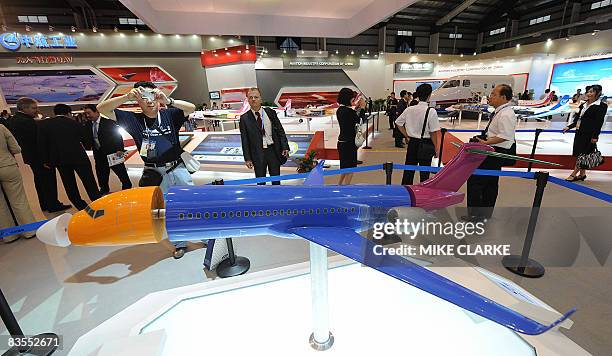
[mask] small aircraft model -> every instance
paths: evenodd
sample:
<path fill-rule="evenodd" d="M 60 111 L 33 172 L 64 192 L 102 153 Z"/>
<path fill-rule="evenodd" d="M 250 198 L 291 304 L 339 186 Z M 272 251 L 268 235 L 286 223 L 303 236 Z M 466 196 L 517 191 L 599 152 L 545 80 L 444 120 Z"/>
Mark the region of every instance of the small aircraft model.
<path fill-rule="evenodd" d="M 543 333 L 567 319 L 576 309 L 571 310 L 549 325 L 542 324 L 402 257 L 393 255 L 372 257 L 374 243 L 358 233 L 368 229 L 377 221 L 386 220 L 388 216 L 413 218 L 424 211 L 440 209 L 462 202 L 464 194 L 458 191 L 486 156 L 511 157 L 518 160 L 530 160 L 525 158 L 493 152 L 493 147 L 478 143 L 466 143 L 460 147 L 458 154 L 438 173 L 430 179 L 418 185 L 324 185 L 322 163 L 312 171 L 301 186 L 280 185 L 254 186 L 212 185 L 171 187 L 165 198 L 158 187 L 133 188 L 108 195 L 93 202 L 73 216 L 64 214 L 48 222 L 37 231 L 38 239 L 47 244 L 64 247 L 71 244 L 88 246 L 131 245 L 159 242 L 167 236 L 170 241 L 190 241 L 270 235 L 287 238 L 302 238 L 336 252 L 481 316 L 521 333 L 535 335 Z"/>
<path fill-rule="evenodd" d="M 538 108 L 527 108 L 515 106 L 513 108 L 515 112 L 523 118 L 528 119 L 537 119 L 549 116 L 567 114 L 574 109 L 570 106 L 570 99 L 571 99 L 569 95 L 565 95 L 555 104 L 548 107 Z"/>

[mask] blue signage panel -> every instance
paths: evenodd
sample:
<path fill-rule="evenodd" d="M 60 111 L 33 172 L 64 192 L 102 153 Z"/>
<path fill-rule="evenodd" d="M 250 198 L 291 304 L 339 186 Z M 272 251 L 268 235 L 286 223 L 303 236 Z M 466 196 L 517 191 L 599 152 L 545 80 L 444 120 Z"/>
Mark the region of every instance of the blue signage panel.
<path fill-rule="evenodd" d="M 32 35 L 22 34 L 15 32 L 0 33 L 0 46 L 10 51 L 17 51 L 21 48 L 54 49 L 77 48 L 77 44 L 75 39 L 73 36 L 63 35 L 50 35 L 40 34 Z"/>
<path fill-rule="evenodd" d="M 576 62 L 554 64 L 550 87 L 560 97 L 563 95 L 573 95 L 577 89 L 581 89 L 584 94 L 586 85 L 599 84 L 603 86 L 603 95 L 612 96 L 612 68 L 612 58 L 607 58 L 603 59 L 599 59 Z"/>

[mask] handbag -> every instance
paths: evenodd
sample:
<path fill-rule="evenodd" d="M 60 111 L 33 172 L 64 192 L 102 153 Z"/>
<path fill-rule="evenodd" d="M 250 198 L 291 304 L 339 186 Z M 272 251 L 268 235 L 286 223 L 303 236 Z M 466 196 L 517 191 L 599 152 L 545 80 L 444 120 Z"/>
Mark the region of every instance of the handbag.
<path fill-rule="evenodd" d="M 590 153 L 584 154 L 580 154 L 577 158 L 577 166 L 582 169 L 592 169 L 597 167 L 604 163 L 604 159 L 600 151 L 595 147 L 594 151 Z"/>
<path fill-rule="evenodd" d="M 354 142 L 357 147 L 361 147 L 361 146 L 365 141 L 365 133 L 363 128 L 361 124 L 361 119 L 360 122 L 356 124 L 355 125 L 355 133 L 356 131 Z"/>
<path fill-rule="evenodd" d="M 428 107 L 426 113 L 422 128 L 422 130 L 419 145 L 417 151 L 417 159 L 419 162 L 424 161 L 431 161 L 432 157 L 435 156 L 435 147 L 432 142 L 424 140 L 424 135 L 427 124 L 428 117 L 431 107 Z"/>

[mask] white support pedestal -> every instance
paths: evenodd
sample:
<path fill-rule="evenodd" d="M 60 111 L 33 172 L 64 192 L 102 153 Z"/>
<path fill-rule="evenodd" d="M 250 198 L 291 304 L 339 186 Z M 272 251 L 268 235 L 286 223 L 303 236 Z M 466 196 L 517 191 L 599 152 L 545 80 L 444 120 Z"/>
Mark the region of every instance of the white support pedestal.
<path fill-rule="evenodd" d="M 329 330 L 329 314 L 328 291 L 328 278 L 327 249 L 310 241 L 310 265 L 311 283 L 313 326 L 313 332 L 310 337 L 309 341 L 312 348 L 319 351 L 323 351 L 328 349 L 333 345 L 334 339 L 333 335 Z"/>

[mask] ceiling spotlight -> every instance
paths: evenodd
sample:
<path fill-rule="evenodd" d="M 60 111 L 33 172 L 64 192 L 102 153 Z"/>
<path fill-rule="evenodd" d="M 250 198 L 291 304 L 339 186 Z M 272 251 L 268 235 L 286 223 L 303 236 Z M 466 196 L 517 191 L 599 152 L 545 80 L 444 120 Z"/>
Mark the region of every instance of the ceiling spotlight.
<path fill-rule="evenodd" d="M 460 57 L 463 58 L 464 56 L 463 52 L 462 54 L 461 52 Z"/>
<path fill-rule="evenodd" d="M 517 49 L 520 48 L 521 44 L 520 46 L 520 43 L 517 43 L 516 46 Z"/>
<path fill-rule="evenodd" d="M 226 51 L 229 49 L 226 47 L 223 49 Z"/>
<path fill-rule="evenodd" d="M 477 52 L 473 52 L 473 56 L 476 56 L 477 54 Z"/>
<path fill-rule="evenodd" d="M 571 39 L 568 37 L 566 37 L 565 40 L 568 41 Z"/>
<path fill-rule="evenodd" d="M 118 27 L 114 26 L 116 27 L 113 28 L 114 32 L 118 32 L 119 31 Z"/>
<path fill-rule="evenodd" d="M 366 54 L 369 55 L 370 53 L 369 49 L 367 52 L 366 50 Z"/>
<path fill-rule="evenodd" d="M 143 33 L 141 33 L 140 32 L 139 37 L 143 38 L 141 37 L 145 37 Z"/>
<path fill-rule="evenodd" d="M 218 57 L 218 54 L 215 53 L 214 56 L 217 57 Z"/>
<path fill-rule="evenodd" d="M 134 32 L 136 33 L 140 32 L 139 31 L 137 27 L 134 27 Z"/>
<path fill-rule="evenodd" d="M 180 38 L 181 37 L 178 33 L 177 35 L 176 33 L 175 38 Z"/>
<path fill-rule="evenodd" d="M 354 51 L 352 49 L 351 51 L 351 55 L 354 55 Z"/>
<path fill-rule="evenodd" d="M 227 54 L 229 57 L 230 53 L 231 52 L 226 52 L 226 56 Z"/>
<path fill-rule="evenodd" d="M 320 54 L 322 54 L 322 51 L 320 50 L 317 52 Z"/>
<path fill-rule="evenodd" d="M 250 52 L 247 48 L 246 53 L 250 53 Z"/>
<path fill-rule="evenodd" d="M 228 43 L 229 42 L 231 44 L 235 43 L 234 42 L 234 40 L 233 39 L 229 39 Z"/>
<path fill-rule="evenodd" d="M 100 36 L 103 37 L 106 35 L 104 33 L 100 33 Z"/>
<path fill-rule="evenodd" d="M 244 47 L 248 50 L 249 49 L 249 45 L 248 44 Z"/>
<path fill-rule="evenodd" d="M 283 49 L 283 54 L 286 54 L 287 53 L 286 49 Z"/>
<path fill-rule="evenodd" d="M 301 54 L 304 54 L 304 50 L 301 50 Z"/>
<path fill-rule="evenodd" d="M 71 26 L 71 32 L 76 32 L 76 27 L 75 26 Z"/>
<path fill-rule="evenodd" d="M 243 52 L 240 50 L 238 50 L 237 53 L 240 54 Z"/>
<path fill-rule="evenodd" d="M 592 35 L 595 36 L 599 31 L 600 30 L 597 29 L 593 30 Z"/>
<path fill-rule="evenodd" d="M 121 37 L 125 37 L 124 33 L 119 33 L 120 38 Z"/>
<path fill-rule="evenodd" d="M 211 36 L 210 39 L 210 41 L 215 41 L 216 39 L 216 37 L 215 36 Z"/>
<path fill-rule="evenodd" d="M 443 55 L 440 53 L 438 53 L 438 56 L 441 57 Z"/>
<path fill-rule="evenodd" d="M 339 54 L 339 51 L 337 50 L 336 49 L 335 54 Z"/>
<path fill-rule="evenodd" d="M 384 51 L 380 51 L 379 54 L 382 55 L 384 54 Z"/>
<path fill-rule="evenodd" d="M 195 33 L 194 35 L 193 33 L 192 38 L 197 38 L 198 37 Z"/>
<path fill-rule="evenodd" d="M 92 30 L 95 34 L 98 30 L 97 27 L 93 26 L 95 27 L 92 27 Z"/>
<path fill-rule="evenodd" d="M 551 40 L 553 39 L 549 38 L 547 39 L 547 43 L 549 43 L 553 41 Z"/>
<path fill-rule="evenodd" d="M 158 38 L 162 38 L 164 36 L 162 34 L 158 34 L 157 36 Z"/>

